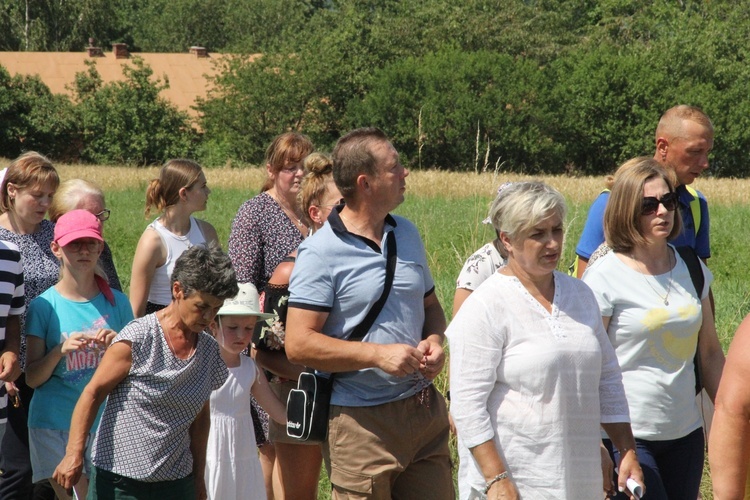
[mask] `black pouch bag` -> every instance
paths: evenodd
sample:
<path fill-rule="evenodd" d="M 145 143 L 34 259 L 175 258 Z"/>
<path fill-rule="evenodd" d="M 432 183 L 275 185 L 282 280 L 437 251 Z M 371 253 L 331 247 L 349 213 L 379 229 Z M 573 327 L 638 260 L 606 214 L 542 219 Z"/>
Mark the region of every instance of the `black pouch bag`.
<path fill-rule="evenodd" d="M 299 375 L 297 388 L 290 391 L 287 401 L 287 434 L 296 439 L 307 442 L 324 442 L 327 436 L 328 421 L 332 383 L 331 379 L 314 373 L 304 372 Z"/>

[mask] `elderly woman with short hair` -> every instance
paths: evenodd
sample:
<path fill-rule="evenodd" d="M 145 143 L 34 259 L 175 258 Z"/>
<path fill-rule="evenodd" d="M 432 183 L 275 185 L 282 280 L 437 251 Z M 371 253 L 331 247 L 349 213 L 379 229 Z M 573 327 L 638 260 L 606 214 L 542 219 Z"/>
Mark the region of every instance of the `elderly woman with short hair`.
<path fill-rule="evenodd" d="M 164 498 L 206 498 L 204 474 L 206 448 L 210 424 L 209 401 L 211 392 L 221 387 L 228 375 L 217 341 L 205 331 L 226 299 L 239 293 L 235 274 L 228 257 L 213 243 L 207 248 L 199 244 L 187 250 L 177 259 L 171 278 L 173 300 L 165 309 L 130 322 L 112 341 L 91 381 L 84 390 L 74 410 L 66 454 L 52 476 L 66 489 L 76 483 L 81 473 L 87 433 L 103 401 L 107 400 L 93 448 L 89 498 L 119 498 Z"/>
<path fill-rule="evenodd" d="M 561 255 L 566 204 L 560 193 L 540 182 L 513 183 L 494 206 L 490 217 L 508 256 L 508 263 L 473 292 L 458 311 L 447 332 L 450 344 L 451 411 L 458 433 L 474 457 L 467 479 L 473 498 L 539 498 L 601 498 L 603 491 L 599 447 L 601 426 L 625 452 L 619 466 L 618 488 L 625 489 L 627 479 L 644 482 L 635 454 L 621 375 L 613 349 L 606 336 L 593 294 L 584 284 L 555 270 Z M 614 485 L 604 484 L 604 491 L 613 493 Z"/>

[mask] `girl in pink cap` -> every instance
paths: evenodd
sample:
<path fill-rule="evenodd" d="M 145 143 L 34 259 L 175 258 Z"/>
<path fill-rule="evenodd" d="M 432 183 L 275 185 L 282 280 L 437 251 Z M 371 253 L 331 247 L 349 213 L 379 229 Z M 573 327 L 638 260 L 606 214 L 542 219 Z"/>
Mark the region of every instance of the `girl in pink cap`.
<path fill-rule="evenodd" d="M 97 263 L 104 246 L 101 223 L 95 215 L 85 210 L 72 210 L 59 218 L 55 227 L 51 250 L 60 263 L 60 278 L 57 284 L 40 295 L 30 303 L 26 320 L 27 344 L 27 384 L 36 389 L 29 408 L 29 442 L 34 482 L 49 479 L 59 499 L 73 498 L 52 477 L 56 466 L 64 456 L 73 409 L 83 389 L 93 374 L 105 350 L 118 331 L 134 318 L 127 296 L 110 288 L 98 267 Z M 84 475 L 75 487 L 78 498 L 85 498 L 88 484 Z M 91 439 L 98 424 L 98 418 L 90 431 Z M 90 465 L 90 455 L 86 454 L 86 471 Z"/>

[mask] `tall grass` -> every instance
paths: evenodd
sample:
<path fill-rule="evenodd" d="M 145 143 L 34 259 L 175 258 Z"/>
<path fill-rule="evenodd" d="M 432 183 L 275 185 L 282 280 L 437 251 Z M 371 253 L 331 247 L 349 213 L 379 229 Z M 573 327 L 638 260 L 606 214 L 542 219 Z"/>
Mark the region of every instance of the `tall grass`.
<path fill-rule="evenodd" d="M 414 173 L 407 178 L 408 191 L 405 203 L 395 211 L 416 223 L 422 233 L 438 296 L 449 320 L 456 277 L 466 257 L 494 236 L 490 227 L 481 224 L 497 187 L 502 181 L 522 179 L 520 175 L 459 173 L 428 171 Z M 717 326 L 722 344 L 726 350 L 736 328 L 750 309 L 750 295 L 746 281 L 748 236 L 741 226 L 742 221 L 750 220 L 750 180 L 701 179 L 695 184 L 710 199 L 711 217 L 712 257 L 708 264 L 716 279 L 713 286 L 717 309 Z M 134 169 L 115 167 L 88 167 L 70 166 L 59 169 L 63 178 L 81 177 L 97 181 L 105 188 L 112 216 L 105 226 L 105 235 L 110 244 L 119 274 L 125 288 L 129 286 L 132 255 L 139 237 L 148 222 L 143 216 L 144 194 L 148 180 L 157 174 L 157 169 Z M 216 227 L 222 245 L 226 246 L 232 219 L 241 203 L 258 192 L 266 174 L 262 169 L 214 169 L 205 171 L 212 191 L 206 211 L 195 215 L 209 221 Z M 541 177 L 545 181 L 559 189 L 569 202 L 564 253 L 559 268 L 564 271 L 573 259 L 575 245 L 580 235 L 590 203 L 603 187 L 603 178 Z M 443 375 L 435 381 L 441 391 L 447 389 L 447 378 Z M 328 483 L 325 479 L 320 491 L 320 498 L 329 498 Z M 707 477 L 704 483 L 704 498 L 712 498 Z"/>

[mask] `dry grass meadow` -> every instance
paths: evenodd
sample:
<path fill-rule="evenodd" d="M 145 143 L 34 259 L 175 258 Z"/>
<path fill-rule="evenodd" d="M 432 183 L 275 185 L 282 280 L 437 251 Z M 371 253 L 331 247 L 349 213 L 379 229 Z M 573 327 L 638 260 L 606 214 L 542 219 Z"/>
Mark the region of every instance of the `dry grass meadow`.
<path fill-rule="evenodd" d="M 412 171 L 407 179 L 408 193 L 418 196 L 433 197 L 459 198 L 479 195 L 491 197 L 499 183 L 532 178 L 542 180 L 556 187 L 573 203 L 589 203 L 603 189 L 604 177 L 534 176 L 504 173 L 463 173 L 428 170 L 426 171 Z M 133 188 L 141 186 L 145 189 L 148 181 L 158 175 L 158 167 L 136 168 L 112 166 L 64 165 L 59 168 L 63 179 L 78 177 L 96 181 L 106 191 Z M 750 204 L 750 179 L 726 179 L 702 178 L 694 183 L 709 199 L 712 205 L 717 204 L 723 205 Z M 241 189 L 246 186 L 250 192 L 258 190 L 265 178 L 265 170 L 258 168 L 218 168 L 205 170 L 209 186 L 214 188 Z"/>

